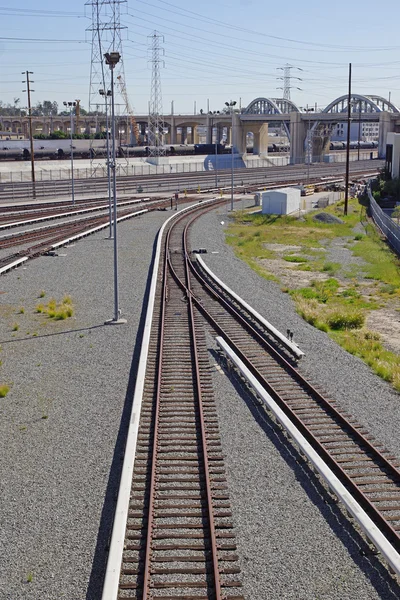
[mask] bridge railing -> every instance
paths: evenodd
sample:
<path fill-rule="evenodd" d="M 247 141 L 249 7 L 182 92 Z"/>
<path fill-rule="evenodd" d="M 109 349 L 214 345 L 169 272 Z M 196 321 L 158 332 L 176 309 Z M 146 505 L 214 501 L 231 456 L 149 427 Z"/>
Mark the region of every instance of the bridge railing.
<path fill-rule="evenodd" d="M 370 186 L 368 186 L 368 195 L 370 203 L 370 209 L 372 218 L 375 224 L 386 237 L 389 243 L 398 255 L 400 255 L 400 226 L 395 223 L 392 218 L 388 216 L 376 202 L 371 192 Z"/>

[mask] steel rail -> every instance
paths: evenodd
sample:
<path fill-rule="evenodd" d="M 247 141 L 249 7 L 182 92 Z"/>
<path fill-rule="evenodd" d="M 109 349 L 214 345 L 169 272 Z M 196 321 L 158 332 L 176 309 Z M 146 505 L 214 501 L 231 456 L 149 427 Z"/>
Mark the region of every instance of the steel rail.
<path fill-rule="evenodd" d="M 333 471 L 352 493 L 362 506 L 368 515 L 382 530 L 396 549 L 400 553 L 400 538 L 398 532 L 392 527 L 390 523 L 361 489 L 344 470 L 317 438 L 315 434 L 305 424 L 245 355 L 221 326 L 215 320 L 197 297 L 193 295 L 193 299 L 200 311 L 214 328 L 228 343 L 254 376 L 270 394 L 281 408 L 304 435 L 311 445 L 316 449 Z M 285 370 L 293 373 L 293 378 L 313 396 L 324 410 L 328 410 L 340 424 L 347 438 L 360 446 L 365 454 L 369 453 L 375 456 L 375 460 L 382 462 L 380 468 L 382 472 L 386 469 L 388 478 L 399 485 L 400 481 L 400 471 L 356 428 L 325 398 L 290 365 L 280 354 L 276 353 L 276 361 L 285 363 Z"/>
<path fill-rule="evenodd" d="M 164 256 L 161 306 L 160 323 L 158 365 L 156 391 L 154 427 L 152 450 L 151 478 L 150 487 L 147 532 L 144 573 L 143 588 L 143 599 L 147 599 L 150 591 L 151 565 L 152 541 L 152 537 L 154 522 L 155 488 L 156 480 L 156 470 L 158 443 L 158 435 L 160 408 L 160 402 L 162 379 L 164 344 L 165 320 L 165 315 L 167 299 L 167 288 L 168 266 Z M 164 253 L 167 253 L 167 241 L 164 248 Z M 169 232 L 167 232 L 167 240 L 168 238 Z"/>
<path fill-rule="evenodd" d="M 183 281 L 179 279 L 180 285 L 193 300 L 197 307 L 216 331 L 226 340 L 254 376 L 268 391 L 281 408 L 298 428 L 313 447 L 323 458 L 333 471 L 352 493 L 368 515 L 387 537 L 396 550 L 400 552 L 400 538 L 398 533 L 378 508 L 334 458 L 305 423 L 299 417 L 238 347 L 222 327 L 216 321 L 206 309 L 203 303 Z M 354 426 L 345 417 L 332 403 L 321 395 L 272 345 L 268 344 L 270 354 L 300 386 L 311 394 L 313 398 L 327 413 L 334 422 L 339 423 L 348 439 L 359 446 L 365 455 L 371 454 L 379 464 L 379 469 L 398 486 L 400 482 L 400 471 Z M 214 297 L 219 297 L 217 293 L 209 286 L 190 262 L 192 272 Z M 185 237 L 187 238 L 189 227 L 195 218 L 191 214 L 190 219 L 185 228 Z M 231 308 L 224 298 L 217 298 L 231 313 Z M 264 347 L 265 341 L 258 333 L 253 330 L 262 344 Z M 249 325 L 245 320 L 244 325 L 248 329 Z M 396 507 L 392 510 L 396 512 Z M 400 521 L 400 517 L 396 520 Z"/>

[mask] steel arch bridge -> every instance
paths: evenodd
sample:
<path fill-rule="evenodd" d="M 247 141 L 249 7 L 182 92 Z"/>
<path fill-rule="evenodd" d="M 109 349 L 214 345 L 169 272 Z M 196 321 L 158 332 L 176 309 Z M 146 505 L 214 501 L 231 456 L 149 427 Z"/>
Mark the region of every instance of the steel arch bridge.
<path fill-rule="evenodd" d="M 351 109 L 351 113 L 378 113 L 384 111 L 395 113 L 399 113 L 400 111 L 395 105 L 384 98 L 376 95 L 368 95 L 352 94 L 350 99 Z M 336 99 L 327 106 L 322 112 L 331 114 L 347 112 L 348 108 L 348 95 L 346 94 Z"/>
<path fill-rule="evenodd" d="M 275 114 L 287 114 L 291 112 L 300 112 L 299 108 L 291 100 L 280 98 L 271 98 L 259 97 L 252 101 L 244 110 L 242 114 L 266 114 L 270 115 Z"/>

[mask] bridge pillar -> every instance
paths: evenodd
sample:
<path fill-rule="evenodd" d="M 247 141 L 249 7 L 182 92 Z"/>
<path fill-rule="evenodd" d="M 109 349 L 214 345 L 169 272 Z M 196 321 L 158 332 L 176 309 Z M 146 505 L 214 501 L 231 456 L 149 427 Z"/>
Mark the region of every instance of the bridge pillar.
<path fill-rule="evenodd" d="M 290 112 L 290 164 L 304 163 L 305 157 L 305 143 L 307 132 L 307 127 L 305 122 L 301 118 L 301 113 L 295 112 Z"/>
<path fill-rule="evenodd" d="M 193 144 L 198 144 L 199 142 L 199 138 L 198 127 L 197 125 L 193 125 L 192 128 L 192 134 Z"/>
<path fill-rule="evenodd" d="M 174 145 L 177 143 L 176 140 L 176 133 L 175 119 L 173 115 L 172 115 L 169 129 L 170 135 L 170 144 Z"/>
<path fill-rule="evenodd" d="M 206 143 L 211 145 L 212 141 L 213 123 L 211 119 L 209 114 L 207 114 L 206 119 Z"/>
<path fill-rule="evenodd" d="M 240 115 L 233 113 L 233 144 L 235 151 L 241 155 L 246 155 L 246 146 L 247 128 L 241 123 L 240 119 Z"/>
<path fill-rule="evenodd" d="M 261 124 L 258 131 L 254 132 L 253 154 L 260 155 L 266 155 L 268 152 L 268 125 L 269 124 L 265 123 Z"/>
<path fill-rule="evenodd" d="M 395 131 L 395 126 L 390 117 L 390 113 L 386 111 L 382 111 L 379 115 L 379 133 L 378 154 L 378 158 L 386 158 L 386 143 L 387 133 Z"/>

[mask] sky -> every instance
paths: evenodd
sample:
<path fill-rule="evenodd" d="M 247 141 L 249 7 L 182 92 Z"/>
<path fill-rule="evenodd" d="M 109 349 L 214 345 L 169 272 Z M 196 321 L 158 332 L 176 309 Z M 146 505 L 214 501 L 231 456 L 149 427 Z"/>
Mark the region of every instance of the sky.
<path fill-rule="evenodd" d="M 318 0 L 274 2 L 262 0 L 167 0 L 130 0 L 120 3 L 123 68 L 130 103 L 136 114 L 147 114 L 151 90 L 150 37 L 156 29 L 160 33 L 163 58 L 160 68 L 163 113 L 170 114 L 172 100 L 175 114 L 191 113 L 195 110 L 222 110 L 226 101 L 235 100 L 242 108 L 258 97 L 283 97 L 282 66 L 292 64 L 291 99 L 299 106 L 317 106 L 323 108 L 336 98 L 348 93 L 348 64 L 352 62 L 352 91 L 356 93 L 384 96 L 400 107 L 400 40 L 398 34 L 400 7 L 398 0 L 387 0 L 383 10 L 376 1 L 368 0 L 335 0 L 331 3 Z M 32 71 L 32 104 L 45 100 L 57 101 L 61 109 L 63 101 L 81 100 L 81 105 L 88 110 L 92 43 L 92 7 L 81 0 L 71 0 L 61 3 L 48 0 L 0 0 L 0 101 L 13 104 L 15 98 L 20 98 L 19 106 L 27 106 L 23 71 Z M 109 33 L 103 32 L 103 42 L 106 47 Z"/>

